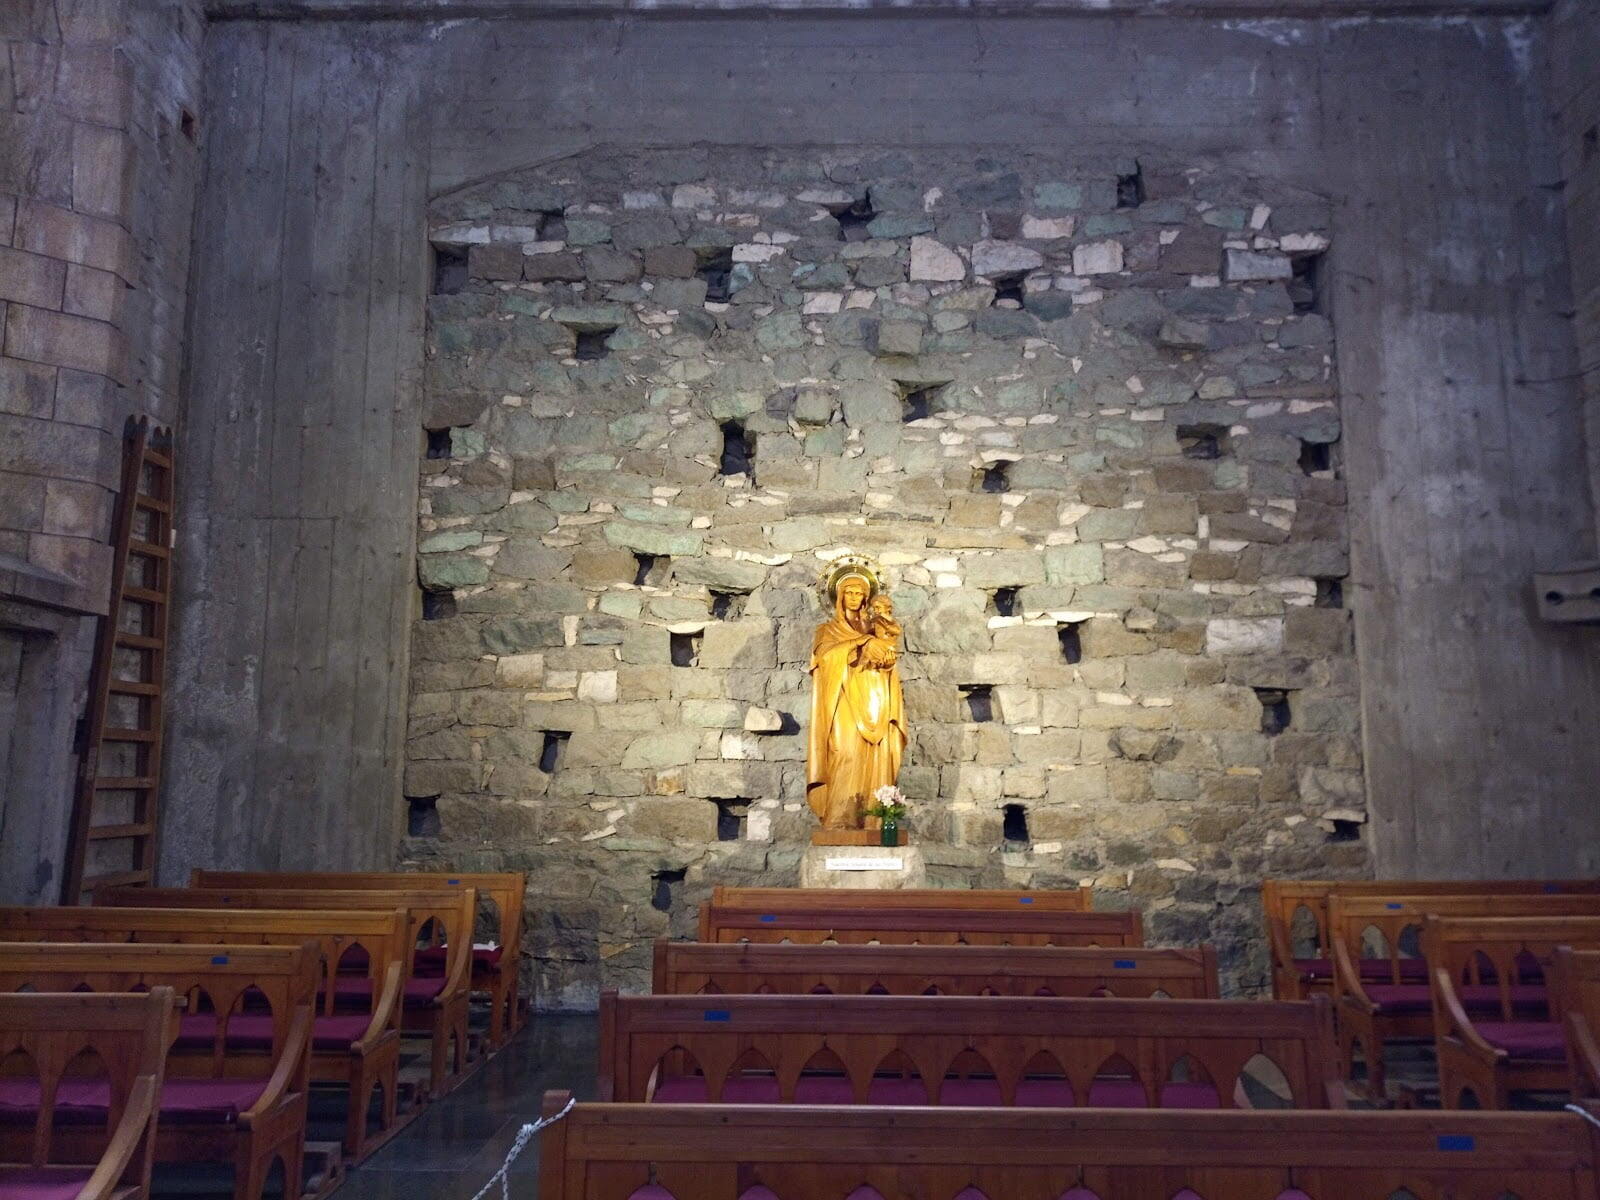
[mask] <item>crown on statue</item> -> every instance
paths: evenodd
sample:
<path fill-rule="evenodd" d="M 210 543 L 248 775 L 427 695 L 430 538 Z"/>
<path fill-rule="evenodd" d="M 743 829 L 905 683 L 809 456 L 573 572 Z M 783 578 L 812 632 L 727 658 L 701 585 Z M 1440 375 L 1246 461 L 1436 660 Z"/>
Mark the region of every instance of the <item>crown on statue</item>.
<path fill-rule="evenodd" d="M 871 596 L 881 591 L 880 568 L 870 557 L 857 554 L 846 554 L 831 562 L 824 571 L 819 582 L 830 605 L 835 601 L 838 586 L 845 578 L 856 577 L 866 581 Z"/>

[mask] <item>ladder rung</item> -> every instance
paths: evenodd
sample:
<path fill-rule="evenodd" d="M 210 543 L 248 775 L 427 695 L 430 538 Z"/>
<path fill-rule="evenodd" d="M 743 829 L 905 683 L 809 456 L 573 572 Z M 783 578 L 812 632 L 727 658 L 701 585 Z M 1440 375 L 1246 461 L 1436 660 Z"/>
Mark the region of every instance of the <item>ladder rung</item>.
<path fill-rule="evenodd" d="M 109 682 L 109 689 L 112 693 L 128 695 L 155 696 L 160 694 L 160 686 L 153 683 L 137 682 L 114 679 Z"/>
<path fill-rule="evenodd" d="M 162 452 L 152 449 L 147 446 L 144 452 L 144 461 L 163 468 L 170 468 L 172 464 L 170 458 Z"/>
<path fill-rule="evenodd" d="M 131 600 L 148 603 L 163 604 L 167 603 L 167 595 L 160 591 L 147 588 L 130 586 L 124 588 L 122 595 L 123 600 Z"/>
<path fill-rule="evenodd" d="M 168 547 L 137 539 L 129 539 L 128 546 L 128 552 L 154 557 L 163 558 L 170 556 L 170 551 Z"/>
<path fill-rule="evenodd" d="M 164 648 L 164 640 L 159 638 L 133 634 L 119 631 L 116 635 L 116 645 L 132 648 L 158 650 Z"/>
<path fill-rule="evenodd" d="M 150 872 L 141 870 L 123 871 L 84 878 L 82 885 L 83 890 L 93 890 L 100 887 L 122 886 L 150 882 Z"/>
<path fill-rule="evenodd" d="M 164 500 L 142 493 L 135 496 L 135 503 L 137 507 L 163 513 L 171 512 L 171 504 Z"/>
<path fill-rule="evenodd" d="M 155 829 L 150 823 L 136 823 L 134 824 L 98 826 L 91 826 L 88 831 L 88 837 L 92 840 L 108 840 L 124 838 L 149 836 Z"/>
<path fill-rule="evenodd" d="M 155 780 L 150 777 L 98 777 L 93 782 L 93 786 L 98 790 L 149 790 L 155 786 Z"/>
<path fill-rule="evenodd" d="M 114 742 L 154 742 L 157 735 L 155 730 L 115 728 L 108 727 L 101 730 L 100 735 L 100 740 Z"/>

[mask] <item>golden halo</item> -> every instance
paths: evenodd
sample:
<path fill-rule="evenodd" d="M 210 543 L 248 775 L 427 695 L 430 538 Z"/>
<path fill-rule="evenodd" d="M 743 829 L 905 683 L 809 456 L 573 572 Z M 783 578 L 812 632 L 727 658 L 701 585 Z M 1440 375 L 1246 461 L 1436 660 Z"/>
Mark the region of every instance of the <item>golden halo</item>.
<path fill-rule="evenodd" d="M 863 579 L 868 585 L 869 599 L 882 589 L 878 565 L 866 556 L 852 554 L 844 556 L 830 564 L 824 571 L 821 581 L 823 591 L 830 604 L 835 603 L 838 585 L 845 579 L 852 576 Z"/>

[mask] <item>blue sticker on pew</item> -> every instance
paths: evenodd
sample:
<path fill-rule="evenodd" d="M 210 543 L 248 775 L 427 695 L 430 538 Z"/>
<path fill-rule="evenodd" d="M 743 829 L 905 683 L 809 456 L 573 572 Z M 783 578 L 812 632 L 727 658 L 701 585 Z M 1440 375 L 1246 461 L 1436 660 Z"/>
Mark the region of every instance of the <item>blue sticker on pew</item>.
<path fill-rule="evenodd" d="M 1403 904 L 1396 902 L 1387 902 L 1384 908 L 1391 910 L 1399 910 L 1403 908 Z"/>
<path fill-rule="evenodd" d="M 707 1022 L 727 1022 L 731 1020 L 731 1014 L 730 1010 L 723 1010 L 714 1009 L 703 1011 L 703 1020 Z"/>
<path fill-rule="evenodd" d="M 1436 1140 L 1437 1148 L 1441 1151 L 1473 1151 L 1475 1147 L 1475 1138 L 1470 1135 L 1461 1135 L 1439 1135 Z"/>
<path fill-rule="evenodd" d="M 458 885 L 462 882 L 458 879 L 447 879 L 447 885 L 453 886 Z"/>
<path fill-rule="evenodd" d="M 1031 904 L 1034 902 L 1034 898 L 1030 897 L 1019 897 L 1018 902 L 1021 904 Z"/>
<path fill-rule="evenodd" d="M 226 965 L 229 961 L 229 957 L 226 955 L 216 955 L 211 958 L 211 965 Z"/>
<path fill-rule="evenodd" d="M 760 921 L 764 923 L 771 923 L 776 921 L 777 917 L 773 914 L 764 914 L 759 917 Z"/>
<path fill-rule="evenodd" d="M 1547 893 L 1559 893 L 1563 890 L 1560 885 L 1547 883 L 1543 887 L 1543 891 Z"/>
<path fill-rule="evenodd" d="M 1114 960 L 1113 965 L 1114 969 L 1132 969 L 1136 968 L 1136 960 L 1128 959 Z"/>

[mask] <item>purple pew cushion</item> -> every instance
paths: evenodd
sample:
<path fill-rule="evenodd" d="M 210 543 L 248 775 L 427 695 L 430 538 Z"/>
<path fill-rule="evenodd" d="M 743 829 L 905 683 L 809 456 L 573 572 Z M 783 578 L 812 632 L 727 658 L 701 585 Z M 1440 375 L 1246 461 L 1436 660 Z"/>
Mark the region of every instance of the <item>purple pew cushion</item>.
<path fill-rule="evenodd" d="M 1317 981 L 1332 980 L 1334 973 L 1332 959 L 1295 959 L 1295 967 L 1305 979 Z M 1361 959 L 1359 965 L 1362 981 L 1385 981 L 1391 977 L 1390 963 L 1388 959 Z M 1400 978 L 1404 982 L 1426 982 L 1426 960 L 1415 958 L 1399 959 Z"/>
<path fill-rule="evenodd" d="M 1565 1041 L 1560 1025 L 1554 1022 L 1483 1022 L 1474 1024 L 1474 1028 L 1485 1041 L 1514 1058 L 1541 1061 L 1563 1061 L 1566 1053 Z"/>
<path fill-rule="evenodd" d="M 363 1035 L 370 1021 L 370 1014 L 353 1013 L 315 1017 L 313 1027 L 313 1049 L 331 1051 L 346 1050 Z M 245 1013 L 233 1016 L 227 1024 L 227 1049 L 266 1052 L 272 1049 L 273 1022 L 269 1015 Z M 175 1047 L 185 1050 L 205 1050 L 213 1045 L 216 1035 L 216 1018 L 214 1013 L 184 1015 L 180 1020 L 180 1033 Z"/>
<path fill-rule="evenodd" d="M 404 984 L 402 999 L 403 1007 L 410 1009 L 431 1007 L 443 988 L 445 981 L 443 976 L 414 976 Z M 335 982 L 336 1001 L 343 1005 L 358 1005 L 370 1010 L 372 1002 L 372 982 L 365 977 L 341 976 Z"/>
<path fill-rule="evenodd" d="M 1430 990 L 1427 984 L 1366 984 L 1365 989 L 1369 998 L 1387 1015 L 1427 1013 L 1431 1011 L 1432 1005 Z M 1538 1017 L 1547 1011 L 1547 992 L 1543 986 L 1521 984 L 1510 987 L 1510 997 L 1515 1014 Z M 1499 989 L 1492 985 L 1470 985 L 1457 988 L 1457 992 L 1468 1011 L 1476 1013 L 1493 1013 L 1499 1011 Z"/>
<path fill-rule="evenodd" d="M 35 1168 L 19 1166 L 0 1166 L 0 1200 L 74 1200 L 92 1175 L 94 1168 L 90 1166 L 78 1168 Z"/>
<path fill-rule="evenodd" d="M 805 1075 L 796 1083 L 795 1104 L 849 1105 L 856 1101 L 849 1080 L 837 1075 Z M 991 1079 L 951 1079 L 944 1080 L 940 1090 L 940 1103 L 951 1106 L 1000 1107 L 1003 1101 L 998 1084 Z M 871 1080 L 867 1103 L 875 1105 L 927 1105 L 927 1091 L 918 1079 L 882 1077 Z M 774 1104 L 781 1102 L 776 1080 L 768 1075 L 742 1075 L 725 1082 L 720 1103 Z M 1094 1107 L 1147 1108 L 1145 1088 L 1135 1080 L 1095 1079 L 1090 1091 L 1089 1104 Z M 1023 1080 L 1017 1089 L 1017 1107 L 1072 1107 L 1075 1103 L 1073 1090 L 1066 1080 Z M 1162 1108 L 1218 1108 L 1216 1088 L 1207 1083 L 1166 1082 L 1160 1090 Z M 669 1076 L 660 1082 L 652 1098 L 658 1103 L 706 1103 L 709 1095 L 703 1076 Z"/>
<path fill-rule="evenodd" d="M 444 974 L 449 952 L 446 947 L 434 947 L 416 951 L 413 960 L 413 973 L 419 976 L 435 976 Z M 498 973 L 504 947 L 491 947 L 473 947 L 473 973 Z"/>
<path fill-rule="evenodd" d="M 160 1122 L 230 1124 L 259 1099 L 266 1086 L 267 1079 L 171 1078 L 164 1081 L 160 1103 Z M 109 1106 L 110 1089 L 104 1078 L 63 1078 L 57 1088 L 55 1109 L 58 1118 L 68 1123 L 104 1124 Z M 35 1077 L 0 1077 L 0 1117 L 29 1117 L 39 1109 L 40 1083 Z"/>

